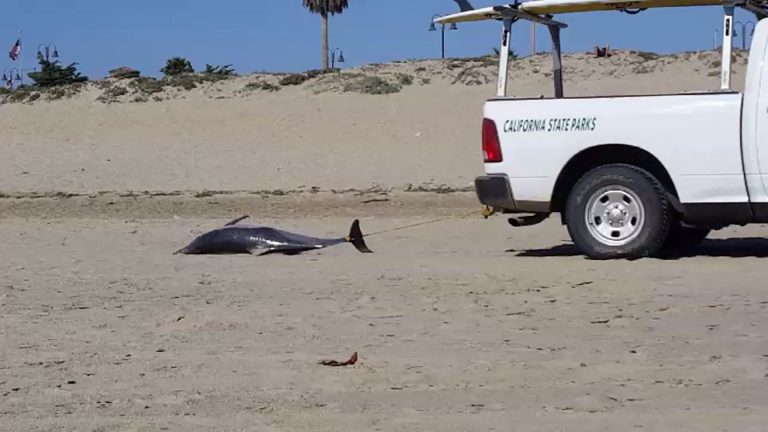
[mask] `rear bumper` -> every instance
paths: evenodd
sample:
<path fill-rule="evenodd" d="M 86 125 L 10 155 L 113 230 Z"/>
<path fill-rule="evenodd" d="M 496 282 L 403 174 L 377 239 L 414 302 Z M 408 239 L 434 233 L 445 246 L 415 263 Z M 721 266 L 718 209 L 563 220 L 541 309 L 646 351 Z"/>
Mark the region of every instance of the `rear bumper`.
<path fill-rule="evenodd" d="M 519 201 L 515 200 L 508 176 L 504 174 L 492 174 L 490 175 L 480 176 L 475 179 L 475 189 L 478 199 L 482 204 L 493 208 L 504 213 L 550 213 L 550 202 Z"/>
<path fill-rule="evenodd" d="M 507 175 L 488 175 L 475 178 L 475 188 L 478 199 L 482 204 L 499 209 L 512 211 L 516 210 L 516 205 Z"/>

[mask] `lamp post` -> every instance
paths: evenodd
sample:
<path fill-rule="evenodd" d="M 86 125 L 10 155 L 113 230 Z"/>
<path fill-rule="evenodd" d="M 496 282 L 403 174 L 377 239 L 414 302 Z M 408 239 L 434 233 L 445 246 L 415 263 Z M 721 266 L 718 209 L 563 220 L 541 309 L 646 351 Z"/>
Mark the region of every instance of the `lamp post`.
<path fill-rule="evenodd" d="M 49 61 L 50 58 L 55 58 L 53 59 L 59 58 L 59 54 L 57 48 L 55 44 L 51 43 L 52 44 L 39 44 L 37 52 L 37 59 L 42 60 Z M 51 48 L 53 48 L 52 53 Z"/>
<path fill-rule="evenodd" d="M 21 75 L 18 69 L 14 68 L 7 68 L 3 70 L 2 79 L 3 83 L 4 82 L 6 87 L 12 89 L 14 81 L 21 81 L 22 79 Z"/>
<path fill-rule="evenodd" d="M 445 24 L 441 24 L 441 58 L 445 60 Z M 442 16 L 438 14 L 434 14 L 432 18 L 432 22 L 430 23 L 429 32 L 433 32 L 437 30 L 434 23 L 434 19 Z M 451 23 L 449 30 L 452 31 L 458 30 L 456 23 Z"/>
<path fill-rule="evenodd" d="M 752 21 L 747 21 L 745 24 L 740 21 L 736 21 L 734 26 L 740 26 L 741 28 L 742 48 L 744 50 L 746 50 L 747 42 L 747 35 L 746 30 L 751 23 L 752 29 L 748 36 L 754 36 L 755 27 L 755 23 Z M 733 36 L 738 38 L 739 34 L 734 27 L 734 32 Z"/>
<path fill-rule="evenodd" d="M 342 49 L 336 48 L 331 51 L 331 69 L 335 69 L 335 64 L 337 60 L 340 63 L 344 63 L 345 61 Z M 339 55 L 340 56 L 336 57 L 336 53 L 338 51 Z"/>

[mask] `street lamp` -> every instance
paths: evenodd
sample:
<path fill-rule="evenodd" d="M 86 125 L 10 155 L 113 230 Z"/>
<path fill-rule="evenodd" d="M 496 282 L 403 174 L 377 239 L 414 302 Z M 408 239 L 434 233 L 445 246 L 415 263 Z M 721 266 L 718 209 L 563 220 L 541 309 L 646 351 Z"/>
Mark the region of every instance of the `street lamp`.
<path fill-rule="evenodd" d="M 21 81 L 22 79 L 21 75 L 18 69 L 13 68 L 11 69 L 4 69 L 2 76 L 2 80 L 8 88 L 13 88 L 13 81 Z"/>
<path fill-rule="evenodd" d="M 50 58 L 55 58 L 53 59 L 59 58 L 59 54 L 57 48 L 55 44 L 51 43 L 52 44 L 39 44 L 37 52 L 37 58 L 42 61 L 42 60 L 49 61 Z M 53 50 L 51 54 L 51 47 Z"/>
<path fill-rule="evenodd" d="M 331 51 L 331 69 L 335 69 L 335 64 L 337 60 L 340 63 L 344 63 L 345 61 L 344 57 L 343 52 L 341 49 L 337 48 Z M 337 50 L 339 54 L 338 58 L 337 59 L 336 54 Z"/>
<path fill-rule="evenodd" d="M 441 46 L 441 58 L 445 60 L 445 24 L 441 24 L 441 41 L 442 39 Z M 433 32 L 437 30 L 434 22 L 435 18 L 438 18 L 442 16 L 436 13 L 432 18 L 429 29 L 428 31 Z M 451 23 L 449 30 L 452 31 L 458 30 L 456 23 Z"/>
<path fill-rule="evenodd" d="M 745 24 L 740 21 L 736 21 L 735 24 L 737 26 L 741 25 L 741 33 L 740 33 L 742 40 L 742 49 L 746 51 L 747 41 L 747 35 L 746 30 L 751 23 L 752 29 L 749 35 L 750 37 L 754 36 L 755 27 L 755 23 L 752 21 L 747 21 Z M 733 37 L 738 37 L 739 33 L 734 29 Z"/>

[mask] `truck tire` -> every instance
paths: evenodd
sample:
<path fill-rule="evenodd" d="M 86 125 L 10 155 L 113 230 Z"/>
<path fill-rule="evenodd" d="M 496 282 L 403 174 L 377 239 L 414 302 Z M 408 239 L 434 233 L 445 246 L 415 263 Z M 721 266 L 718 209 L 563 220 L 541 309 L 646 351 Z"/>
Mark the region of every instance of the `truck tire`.
<path fill-rule="evenodd" d="M 591 259 L 641 258 L 656 255 L 663 247 L 668 236 L 672 220 L 672 208 L 666 197 L 666 191 L 659 181 L 650 173 L 635 166 L 623 164 L 611 164 L 598 167 L 584 175 L 572 189 L 566 202 L 565 217 L 569 233 L 576 246 Z"/>
<path fill-rule="evenodd" d="M 664 248 L 667 249 L 683 249 L 695 246 L 699 244 L 708 236 L 711 231 L 710 229 L 685 226 L 679 221 L 675 221 L 671 226 Z"/>

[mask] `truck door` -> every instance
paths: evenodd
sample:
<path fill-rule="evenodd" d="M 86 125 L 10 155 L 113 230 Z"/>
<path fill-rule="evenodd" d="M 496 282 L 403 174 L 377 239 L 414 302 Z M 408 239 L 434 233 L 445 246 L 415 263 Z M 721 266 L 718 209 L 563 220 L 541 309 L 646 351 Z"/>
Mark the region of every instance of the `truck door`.
<path fill-rule="evenodd" d="M 757 102 L 756 129 L 756 142 L 758 146 L 761 157 L 760 158 L 761 173 L 765 190 L 768 192 L 768 44 L 766 44 L 763 56 L 764 60 L 762 66 L 762 71 Z"/>

